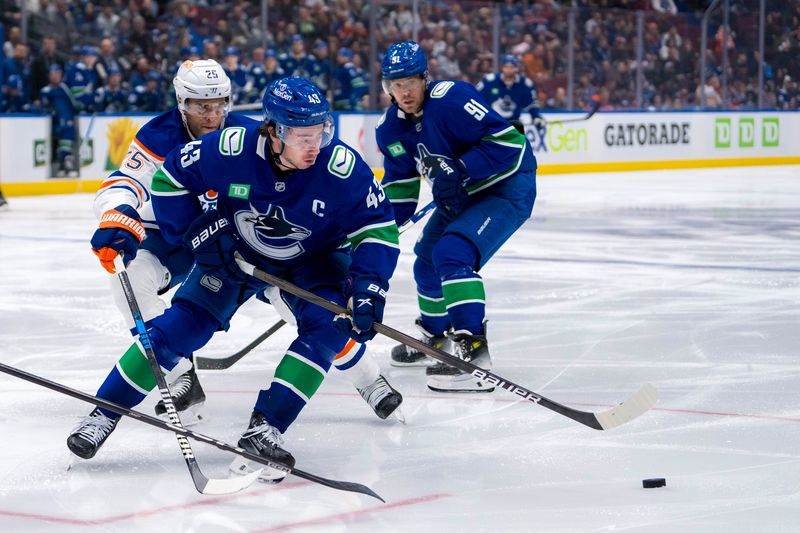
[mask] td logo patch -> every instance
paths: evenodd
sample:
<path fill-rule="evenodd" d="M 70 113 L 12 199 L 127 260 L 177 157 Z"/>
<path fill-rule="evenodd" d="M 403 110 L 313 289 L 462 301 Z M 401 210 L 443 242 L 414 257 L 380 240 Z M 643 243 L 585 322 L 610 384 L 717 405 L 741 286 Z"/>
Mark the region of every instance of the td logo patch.
<path fill-rule="evenodd" d="M 229 189 L 228 196 L 233 198 L 248 199 L 250 191 L 250 184 L 239 184 L 231 183 Z"/>

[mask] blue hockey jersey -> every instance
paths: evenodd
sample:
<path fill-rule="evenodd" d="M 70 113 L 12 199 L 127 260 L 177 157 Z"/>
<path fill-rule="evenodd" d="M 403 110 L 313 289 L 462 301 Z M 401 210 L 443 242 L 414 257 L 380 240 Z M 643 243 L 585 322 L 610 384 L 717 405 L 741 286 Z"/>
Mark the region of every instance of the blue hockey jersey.
<path fill-rule="evenodd" d="M 518 120 L 522 112 L 530 112 L 537 117 L 539 113 L 536 102 L 537 92 L 534 83 L 529 79 L 518 74 L 514 82 L 509 87 L 504 81 L 499 73 L 487 74 L 477 86 L 477 90 L 498 114 L 508 120 Z"/>
<path fill-rule="evenodd" d="M 437 155 L 460 160 L 464 165 L 470 177 L 467 187 L 469 194 L 474 194 L 516 174 L 521 169 L 536 169 L 536 160 L 527 140 L 494 110 L 490 109 L 474 87 L 465 81 L 435 81 L 428 87 L 422 114 L 417 120 L 408 116 L 394 104 L 390 106 L 378 123 L 376 134 L 378 145 L 384 157 L 385 174 L 383 185 L 396 210 L 399 224 L 410 218 L 416 205 L 419 193 L 422 158 L 428 155 Z"/>
<path fill-rule="evenodd" d="M 245 258 L 265 271 L 278 275 L 294 267 L 314 260 L 315 255 L 331 253 L 348 241 L 352 247 L 351 274 L 355 280 L 362 276 L 387 286 L 399 254 L 399 235 L 391 205 L 369 167 L 358 154 L 344 143 L 337 141 L 322 149 L 315 164 L 311 168 L 284 173 L 276 171 L 270 161 L 268 140 L 259 134 L 257 124 L 243 127 L 230 127 L 206 135 L 172 151 L 153 180 L 153 206 L 164 237 L 173 244 L 179 244 L 186 229 L 202 211 L 197 196 L 210 189 L 218 191 L 217 210 L 229 221 L 244 244 L 239 248 Z"/>

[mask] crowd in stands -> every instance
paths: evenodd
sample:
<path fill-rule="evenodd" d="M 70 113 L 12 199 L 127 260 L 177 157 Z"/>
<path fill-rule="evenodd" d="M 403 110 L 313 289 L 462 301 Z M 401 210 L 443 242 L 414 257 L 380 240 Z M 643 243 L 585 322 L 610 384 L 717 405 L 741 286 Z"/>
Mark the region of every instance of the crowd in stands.
<path fill-rule="evenodd" d="M 47 112 L 40 92 L 48 85 L 66 84 L 78 112 L 159 112 L 174 104 L 170 81 L 182 60 L 194 58 L 215 58 L 223 65 L 234 83 L 235 104 L 258 103 L 263 89 L 275 78 L 291 74 L 307 76 L 326 92 L 337 110 L 377 109 L 369 104 L 370 61 L 378 65 L 382 53 L 394 42 L 416 36 L 427 54 L 433 79 L 460 79 L 475 83 L 494 69 L 493 3 L 449 0 L 420 1 L 417 19 L 408 2 L 382 3 L 377 14 L 377 45 L 379 57 L 369 58 L 369 0 L 269 0 L 266 35 L 262 34 L 261 3 L 242 0 L 155 1 L 151 0 L 27 0 L 27 42 L 22 42 L 20 1 L 3 0 L 2 112 Z M 644 10 L 641 108 L 657 110 L 693 109 L 705 98 L 704 107 L 756 108 L 758 87 L 757 0 L 731 0 L 730 27 L 724 40 L 720 14 L 713 19 L 708 38 L 706 86 L 699 88 L 700 16 L 709 2 L 685 0 L 506 1 L 500 3 L 499 52 L 518 55 L 523 73 L 537 83 L 542 110 L 567 108 L 569 25 L 571 9 L 575 19 L 573 108 L 585 108 L 597 93 L 604 109 L 632 109 L 637 107 L 637 10 Z M 797 109 L 800 105 L 796 76 L 800 71 L 800 2 L 768 1 L 764 79 L 764 108 Z M 727 99 L 723 94 L 723 54 L 728 52 Z"/>

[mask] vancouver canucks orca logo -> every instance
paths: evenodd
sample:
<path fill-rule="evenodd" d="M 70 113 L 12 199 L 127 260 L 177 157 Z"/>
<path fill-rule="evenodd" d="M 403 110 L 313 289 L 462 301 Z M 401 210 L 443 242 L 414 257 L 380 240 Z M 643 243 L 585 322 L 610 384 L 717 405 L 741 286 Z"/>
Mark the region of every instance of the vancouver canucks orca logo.
<path fill-rule="evenodd" d="M 417 143 L 417 153 L 414 157 L 417 172 L 427 180 L 430 169 L 424 163 L 425 158 L 430 156 L 447 157 L 441 154 L 432 154 L 423 143 Z"/>
<path fill-rule="evenodd" d="M 304 249 L 300 242 L 311 235 L 311 231 L 288 220 L 282 207 L 269 204 L 266 213 L 261 213 L 250 204 L 250 210 L 242 210 L 237 212 L 234 217 L 238 231 L 249 245 L 261 254 L 274 259 L 285 260 L 296 257 L 303 253 Z"/>

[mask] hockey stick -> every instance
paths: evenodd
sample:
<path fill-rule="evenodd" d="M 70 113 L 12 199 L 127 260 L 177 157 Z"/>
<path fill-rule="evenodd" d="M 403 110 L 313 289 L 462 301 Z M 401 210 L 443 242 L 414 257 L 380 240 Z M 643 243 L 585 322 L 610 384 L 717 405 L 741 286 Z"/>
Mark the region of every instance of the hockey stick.
<path fill-rule="evenodd" d="M 505 379 L 487 370 L 482 369 L 381 323 L 375 322 L 373 327 L 377 332 L 426 354 L 433 358 L 472 375 L 476 378 L 498 386 L 522 398 L 542 406 L 591 428 L 599 430 L 607 430 L 623 424 L 638 417 L 654 406 L 657 399 L 657 390 L 650 384 L 645 384 L 637 392 L 622 403 L 608 410 L 596 413 L 577 410 L 558 403 L 530 390 Z M 242 258 L 237 251 L 236 258 L 239 267 L 246 273 L 337 314 L 349 314 L 347 309 L 259 269 Z"/>
<path fill-rule="evenodd" d="M 118 254 L 114 260 L 114 265 L 139 336 L 139 340 L 145 352 L 146 357 L 149 363 L 171 424 L 179 428 L 183 427 L 172 399 L 171 394 L 154 352 L 149 334 L 146 329 L 141 313 L 123 262 L 122 254 Z M 254 482 L 263 469 L 239 478 L 209 479 L 202 472 L 194 456 L 190 443 L 185 436 L 178 434 L 177 439 L 188 468 L 197 491 L 204 494 L 227 494 L 236 492 L 245 488 Z"/>
<path fill-rule="evenodd" d="M 241 359 L 261 343 L 277 331 L 286 323 L 283 319 L 279 319 L 276 323 L 246 346 L 237 352 L 229 356 L 222 358 L 215 358 L 196 356 L 195 363 L 198 369 L 211 369 L 216 370 L 227 369 Z"/>
<path fill-rule="evenodd" d="M 435 202 L 433 200 L 427 204 L 414 213 L 410 218 L 400 225 L 398 229 L 400 234 L 404 232 L 415 224 L 436 208 Z"/>
<path fill-rule="evenodd" d="M 282 318 L 266 331 L 246 346 L 234 354 L 223 358 L 214 358 L 195 356 L 195 363 L 198 369 L 207 369 L 216 370 L 227 369 L 240 360 L 257 346 L 273 334 L 286 323 Z M 402 233 L 411 227 L 433 210 L 436 208 L 435 203 L 431 201 L 416 212 L 405 222 L 399 228 L 399 233 Z"/>
<path fill-rule="evenodd" d="M 364 494 L 378 499 L 385 502 L 378 494 L 368 487 L 357 483 L 327 479 L 295 468 L 290 468 L 280 463 L 274 462 L 249 452 L 239 447 L 231 445 L 216 439 L 164 421 L 156 417 L 145 414 L 88 394 L 28 372 L 0 363 L 0 371 L 38 385 L 74 398 L 109 410 L 160 429 L 170 431 L 182 438 L 188 437 L 264 465 L 290 473 L 296 476 L 334 489 Z"/>
<path fill-rule="evenodd" d="M 590 119 L 598 110 L 600 106 L 600 99 L 598 95 L 594 95 L 592 98 L 592 106 L 587 114 L 581 117 L 570 118 L 568 119 L 548 121 L 546 125 L 561 124 L 575 122 L 585 121 Z"/>

